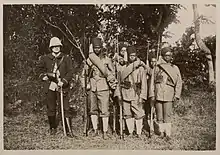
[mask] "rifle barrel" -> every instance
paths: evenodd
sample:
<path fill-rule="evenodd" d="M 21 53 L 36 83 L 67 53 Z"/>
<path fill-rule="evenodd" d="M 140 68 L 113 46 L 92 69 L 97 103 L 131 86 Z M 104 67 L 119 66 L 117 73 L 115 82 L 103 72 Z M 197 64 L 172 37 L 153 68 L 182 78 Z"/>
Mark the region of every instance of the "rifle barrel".
<path fill-rule="evenodd" d="M 89 125 L 88 121 L 89 123 L 88 118 L 89 120 L 88 115 L 88 101 L 87 86 L 87 74 L 86 69 L 84 75 L 85 90 L 84 95 L 85 93 L 85 97 L 84 112 L 84 120 L 85 118 L 84 123 L 84 132 L 85 136 L 88 136 L 88 123 Z"/>

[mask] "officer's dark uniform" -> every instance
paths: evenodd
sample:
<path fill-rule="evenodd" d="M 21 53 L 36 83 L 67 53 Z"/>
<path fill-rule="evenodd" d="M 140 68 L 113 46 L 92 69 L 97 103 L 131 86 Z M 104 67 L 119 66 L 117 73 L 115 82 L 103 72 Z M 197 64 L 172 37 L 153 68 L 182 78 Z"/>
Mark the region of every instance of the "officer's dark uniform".
<path fill-rule="evenodd" d="M 63 83 L 63 96 L 64 112 L 66 127 L 71 124 L 70 118 L 68 96 L 69 86 L 69 82 L 71 81 L 73 73 L 72 65 L 72 61 L 70 57 L 70 56 L 63 54 L 65 53 L 60 53 L 59 57 L 54 58 L 56 57 L 51 53 L 45 56 L 44 56 L 40 59 L 39 68 L 39 69 L 41 73 L 39 77 L 42 79 L 49 73 L 53 73 L 55 65 L 56 65 L 58 72 L 59 70 L 61 80 Z M 46 96 L 47 113 L 49 121 L 50 127 L 50 129 L 56 129 L 57 125 L 56 124 L 56 102 L 57 100 L 59 104 L 58 112 L 60 112 L 60 96 L 59 89 L 53 90 L 50 89 L 51 83 L 53 82 L 57 83 L 56 78 L 53 79 L 49 78 L 49 80 L 45 80 L 44 83 L 43 87 L 43 91 Z"/>

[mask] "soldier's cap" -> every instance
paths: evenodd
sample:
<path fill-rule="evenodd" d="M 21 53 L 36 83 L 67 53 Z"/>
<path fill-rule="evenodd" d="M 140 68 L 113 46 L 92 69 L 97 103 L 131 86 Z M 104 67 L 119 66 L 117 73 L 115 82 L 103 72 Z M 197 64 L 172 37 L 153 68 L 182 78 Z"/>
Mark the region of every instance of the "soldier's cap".
<path fill-rule="evenodd" d="M 92 40 L 92 43 L 93 47 L 102 47 L 102 42 L 101 38 L 95 37 L 97 38 L 93 38 Z"/>
<path fill-rule="evenodd" d="M 129 46 L 127 49 L 128 54 L 130 55 L 132 53 L 137 53 L 136 48 L 133 46 Z"/>
<path fill-rule="evenodd" d="M 150 60 L 154 58 L 156 59 L 156 57 L 155 53 L 151 52 L 153 53 L 149 53 L 149 60 Z"/>
<path fill-rule="evenodd" d="M 120 43 L 119 46 L 119 50 L 120 52 L 122 48 L 125 47 L 127 48 L 127 45 L 123 43 Z"/>
<path fill-rule="evenodd" d="M 165 47 L 161 49 L 161 55 L 164 56 L 166 55 L 166 53 L 170 52 L 171 55 L 172 53 L 172 48 L 170 47 Z"/>

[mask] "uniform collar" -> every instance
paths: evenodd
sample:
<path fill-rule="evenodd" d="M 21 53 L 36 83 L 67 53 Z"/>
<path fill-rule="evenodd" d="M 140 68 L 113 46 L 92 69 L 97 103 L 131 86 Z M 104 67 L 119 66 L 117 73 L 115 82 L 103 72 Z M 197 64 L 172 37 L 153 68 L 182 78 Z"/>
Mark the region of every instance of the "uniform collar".
<path fill-rule="evenodd" d="M 54 59 L 55 58 L 53 54 L 51 53 L 47 56 L 51 59 Z M 59 56 L 56 58 L 58 59 L 62 58 L 64 54 L 61 52 Z"/>
<path fill-rule="evenodd" d="M 61 53 L 60 51 L 59 53 L 55 54 L 57 53 L 52 53 L 53 56 L 57 58 Z"/>

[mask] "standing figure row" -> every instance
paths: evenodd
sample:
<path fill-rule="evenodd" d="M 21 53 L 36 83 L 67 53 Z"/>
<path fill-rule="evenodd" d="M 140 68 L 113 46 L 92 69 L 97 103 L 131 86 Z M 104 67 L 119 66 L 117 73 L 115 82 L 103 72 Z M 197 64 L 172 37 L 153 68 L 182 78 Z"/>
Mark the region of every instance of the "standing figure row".
<path fill-rule="evenodd" d="M 169 139 L 171 135 L 171 124 L 172 104 L 176 104 L 180 97 L 182 85 L 181 75 L 178 67 L 171 63 L 172 57 L 172 52 L 169 47 L 161 49 L 162 57 L 159 62 L 155 58 L 151 58 L 151 66 L 148 66 L 137 57 L 137 52 L 134 46 L 127 47 L 125 46 L 120 47 L 121 52 L 111 60 L 103 51 L 102 42 L 100 38 L 94 38 L 90 47 L 89 53 L 89 57 L 86 61 L 85 67 L 83 71 L 83 75 L 88 74 L 82 77 L 82 81 L 87 80 L 88 85 L 82 82 L 83 88 L 89 90 L 90 109 L 89 113 L 94 131 L 94 136 L 98 136 L 98 121 L 101 116 L 103 135 L 104 139 L 108 138 L 107 132 L 108 130 L 110 111 L 109 112 L 110 102 L 110 97 L 115 97 L 123 101 L 123 118 L 125 121 L 129 133 L 129 137 L 133 136 L 133 132 L 136 125 L 136 136 L 141 137 L 143 126 L 143 118 L 149 114 L 151 107 L 155 107 L 157 123 L 160 135 L 165 136 Z M 47 112 L 51 134 L 55 134 L 57 126 L 56 119 L 56 100 L 60 101 L 59 90 L 63 87 L 64 93 L 64 113 L 67 132 L 71 137 L 76 136 L 72 133 L 71 122 L 68 111 L 69 109 L 68 96 L 69 86 L 73 74 L 71 58 L 61 52 L 62 42 L 57 38 L 55 37 L 50 40 L 50 45 L 51 53 L 41 58 L 39 67 L 41 72 L 40 77 L 44 82 L 44 90 L 46 97 Z M 117 78 L 120 78 L 120 84 L 119 86 Z M 143 108 L 148 106 L 147 110 Z"/>

